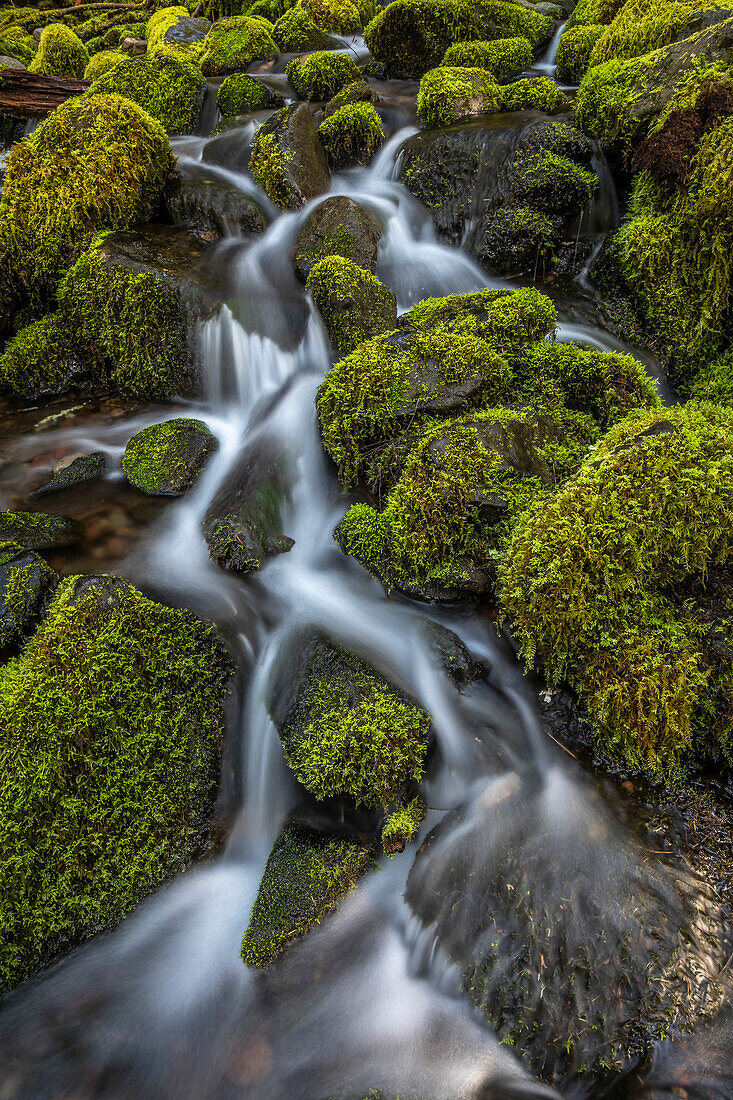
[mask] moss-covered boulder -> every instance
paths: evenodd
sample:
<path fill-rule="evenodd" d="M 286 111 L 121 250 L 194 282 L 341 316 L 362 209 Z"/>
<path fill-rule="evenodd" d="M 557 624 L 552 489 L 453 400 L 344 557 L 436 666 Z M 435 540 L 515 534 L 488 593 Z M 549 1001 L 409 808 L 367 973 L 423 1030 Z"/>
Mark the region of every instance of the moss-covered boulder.
<path fill-rule="evenodd" d="M 343 107 L 365 102 L 375 104 L 379 103 L 379 97 L 366 78 L 361 77 L 340 90 L 323 108 L 323 118 L 327 119 Z"/>
<path fill-rule="evenodd" d="M 89 54 L 84 44 L 73 31 L 62 23 L 55 23 L 44 28 L 41 34 L 38 50 L 29 65 L 29 71 L 41 74 L 71 78 L 81 78 L 89 61 Z"/>
<path fill-rule="evenodd" d="M 243 73 L 237 73 L 225 78 L 219 87 L 217 95 L 217 106 L 223 117 L 237 116 L 274 106 L 284 106 L 284 100 L 278 96 L 263 82 Z"/>
<path fill-rule="evenodd" d="M 159 205 L 164 181 L 172 166 L 169 143 L 162 126 L 129 100 L 111 94 L 76 97 L 60 105 L 38 128 L 28 140 L 14 146 L 9 158 L 0 206 L 0 287 L 13 297 L 30 299 L 35 305 L 51 298 L 62 272 L 78 258 L 99 228 L 124 228 L 151 217 Z"/>
<path fill-rule="evenodd" d="M 192 418 L 176 418 L 144 428 L 129 440 L 125 448 L 122 463 L 125 474 L 132 485 L 149 495 L 177 496 L 187 491 L 197 480 L 207 461 L 218 447 L 217 439 L 203 422 Z"/>
<path fill-rule="evenodd" d="M 36 47 L 32 37 L 24 32 L 22 28 L 7 24 L 0 29 L 0 52 L 5 56 L 13 58 L 22 63 L 25 68 L 32 60 L 36 51 Z"/>
<path fill-rule="evenodd" d="M 0 651 L 6 650 L 9 646 L 18 644 L 33 632 L 36 624 L 47 608 L 58 580 L 55 573 L 40 556 L 16 543 L 4 541 L 0 543 Z"/>
<path fill-rule="evenodd" d="M 36 397 L 43 394 L 64 392 L 72 386 L 75 378 L 79 378 L 84 374 L 81 362 L 72 349 L 72 343 L 63 315 L 57 312 L 32 323 L 24 328 L 8 342 L 0 355 L 0 390 L 24 397 Z"/>
<path fill-rule="evenodd" d="M 305 281 L 314 265 L 328 256 L 341 256 L 364 270 L 375 273 L 381 228 L 373 214 L 346 196 L 333 196 L 326 199 L 313 210 L 301 227 L 293 247 L 293 263 L 300 278 Z"/>
<path fill-rule="evenodd" d="M 322 317 L 332 343 L 341 354 L 346 354 L 370 338 L 395 328 L 397 321 L 396 295 L 372 274 L 342 256 L 329 256 L 313 265 L 307 279 L 307 286 Z"/>
<path fill-rule="evenodd" d="M 298 7 L 306 11 L 310 17 L 319 28 L 340 35 L 350 35 L 359 31 L 376 13 L 376 0 L 299 0 Z"/>
<path fill-rule="evenodd" d="M 336 48 L 339 44 L 338 40 L 321 30 L 313 21 L 307 11 L 296 6 L 285 12 L 275 23 L 272 35 L 274 40 L 283 53 L 301 53 Z"/>
<path fill-rule="evenodd" d="M 0 542 L 12 542 L 29 549 L 42 549 L 73 544 L 80 541 L 84 531 L 83 524 L 62 516 L 38 512 L 2 511 L 0 515 Z"/>
<path fill-rule="evenodd" d="M 51 478 L 33 491 L 32 498 L 37 499 L 84 484 L 104 477 L 106 470 L 106 462 L 105 455 L 101 452 L 93 452 L 85 455 L 78 455 L 65 465 L 60 465 L 55 468 Z"/>
<path fill-rule="evenodd" d="M 167 54 L 159 54 L 152 57 L 127 58 L 114 65 L 95 80 L 88 94 L 112 94 L 122 96 L 135 103 L 164 126 L 168 133 L 185 133 L 194 129 L 200 112 L 206 83 L 200 69 L 192 63 Z"/>
<path fill-rule="evenodd" d="M 257 18 L 233 17 L 215 23 L 204 41 L 200 61 L 202 72 L 207 76 L 219 76 L 244 70 L 255 60 L 265 60 L 277 54 L 279 50 L 272 37 L 267 23 Z"/>
<path fill-rule="evenodd" d="M 350 54 L 328 51 L 319 51 L 302 58 L 293 58 L 289 63 L 286 70 L 289 81 L 299 98 L 322 102 L 329 100 L 339 91 L 359 78 L 360 71 Z"/>
<path fill-rule="evenodd" d="M 324 119 L 317 131 L 331 169 L 336 170 L 367 164 L 374 156 L 384 142 L 384 133 L 380 117 L 371 102 L 359 102 L 341 107 Z"/>
<path fill-rule="evenodd" d="M 498 111 L 501 100 L 499 87 L 491 74 L 481 69 L 471 68 L 454 68 L 442 66 L 426 73 L 421 80 L 417 103 L 417 114 L 421 120 L 431 127 L 446 126 L 461 120 Z"/>
<path fill-rule="evenodd" d="M 507 85 L 501 91 L 501 101 L 502 107 L 506 112 L 525 110 L 536 110 L 551 114 L 566 110 L 569 106 L 569 100 L 555 82 L 545 77 L 522 79 Z"/>
<path fill-rule="evenodd" d="M 213 25 L 207 18 L 190 16 L 184 7 L 170 7 L 156 12 L 148 21 L 145 29 L 149 52 L 154 53 L 161 48 L 172 48 L 178 52 L 180 56 L 189 56 L 192 61 L 198 56 L 198 50 L 206 38 Z"/>
<path fill-rule="evenodd" d="M 481 260 L 490 270 L 505 276 L 516 276 L 526 271 L 543 272 L 551 256 L 552 251 L 558 240 L 558 220 L 530 207 L 505 206 L 498 209 L 486 217 L 484 224 L 484 236 L 481 247 Z"/>
<path fill-rule="evenodd" d="M 246 236 L 263 233 L 267 225 L 267 219 L 260 205 L 252 198 L 237 187 L 217 177 L 198 173 L 192 177 L 171 176 L 165 187 L 166 208 L 173 223 L 191 228 L 200 240 L 207 242 L 216 241 L 234 232 Z"/>
<path fill-rule="evenodd" d="M 255 180 L 278 206 L 287 209 L 297 208 L 328 190 L 330 183 L 330 174 L 312 114 L 306 103 L 287 107 L 277 112 L 256 132 L 252 146 L 250 166 Z"/>
<path fill-rule="evenodd" d="M 325 835 L 290 824 L 277 838 L 270 853 L 242 945 L 242 959 L 248 966 L 261 968 L 270 964 L 288 944 L 302 936 L 339 903 L 374 864 L 374 852 L 354 837 Z"/>
<path fill-rule="evenodd" d="M 63 580 L 41 627 L 19 657 L 0 669 L 1 822 L 3 856 L 0 863 L 6 941 L 0 972 L 0 985 L 6 989 L 71 947 L 117 922 L 170 876 L 186 867 L 206 846 L 217 774 L 223 700 L 231 669 L 228 656 L 210 629 L 187 612 L 159 606 L 116 577 L 77 578 Z"/>
<path fill-rule="evenodd" d="M 558 79 L 564 82 L 578 85 L 590 66 L 590 58 L 596 43 L 606 29 L 603 24 L 574 27 L 566 29 L 560 39 L 558 46 L 556 60 L 556 70 Z"/>
<path fill-rule="evenodd" d="M 487 42 L 478 41 L 458 42 L 448 48 L 442 62 L 442 66 L 480 69 L 489 72 L 499 81 L 505 80 L 530 68 L 533 61 L 533 50 L 530 41 L 523 37 L 516 37 Z"/>
<path fill-rule="evenodd" d="M 93 55 L 87 65 L 84 71 L 84 79 L 93 82 L 111 69 L 117 64 L 125 59 L 126 55 L 117 50 L 101 50 Z"/>

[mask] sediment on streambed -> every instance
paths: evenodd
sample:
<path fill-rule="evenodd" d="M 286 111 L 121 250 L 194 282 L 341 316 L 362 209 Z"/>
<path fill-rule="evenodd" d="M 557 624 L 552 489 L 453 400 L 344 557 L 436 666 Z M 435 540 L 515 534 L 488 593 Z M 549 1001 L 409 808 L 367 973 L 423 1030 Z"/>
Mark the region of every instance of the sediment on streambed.
<path fill-rule="evenodd" d="M 0 1085 L 28 1097 L 73 1092 L 93 1078 L 104 1095 L 454 1100 L 627 1090 L 630 1096 L 729 1089 L 733 844 L 727 824 L 733 780 L 731 256 L 733 10 L 724 2 L 445 0 L 290 0 L 52 7 L 0 7 L 0 386 L 4 446 L 0 464 L 0 885 L 6 940 L 0 947 L 0 1045 L 9 1055 Z"/>

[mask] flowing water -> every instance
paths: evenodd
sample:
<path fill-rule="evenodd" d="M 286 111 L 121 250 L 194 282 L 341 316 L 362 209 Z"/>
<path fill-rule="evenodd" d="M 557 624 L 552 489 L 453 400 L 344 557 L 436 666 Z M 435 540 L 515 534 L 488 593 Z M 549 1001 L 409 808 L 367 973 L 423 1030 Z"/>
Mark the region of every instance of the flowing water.
<path fill-rule="evenodd" d="M 321 449 L 313 399 L 333 355 L 322 324 L 291 267 L 288 253 L 311 208 L 280 215 L 257 193 L 272 222 L 262 238 L 223 241 L 219 257 L 228 281 L 227 305 L 200 330 L 207 396 L 183 409 L 207 422 L 220 448 L 192 493 L 159 509 L 119 557 L 102 561 L 149 592 L 219 621 L 240 664 L 239 690 L 231 709 L 223 788 L 231 825 L 219 858 L 186 874 L 148 900 L 117 929 L 92 941 L 12 997 L 0 1021 L 1 1097 L 245 1097 L 286 1100 L 365 1096 L 372 1089 L 423 1100 L 549 1096 L 556 1094 L 532 1079 L 461 994 L 461 977 L 403 899 L 412 856 L 383 861 L 324 923 L 286 951 L 279 966 L 261 975 L 246 969 L 239 959 L 240 942 L 271 844 L 299 797 L 267 709 L 268 693 L 294 630 L 314 626 L 363 657 L 420 701 L 433 717 L 439 756 L 422 788 L 430 810 L 422 836 L 454 806 L 468 807 L 468 828 L 487 838 L 498 800 L 510 799 L 513 814 L 528 815 L 543 839 L 543 858 L 565 868 L 569 836 L 583 833 L 582 868 L 597 904 L 615 912 L 625 879 L 636 872 L 637 851 L 569 756 L 545 736 L 517 663 L 488 620 L 474 612 L 436 609 L 393 597 L 336 547 L 331 533 L 348 506 Z M 369 168 L 334 178 L 332 192 L 348 195 L 372 210 L 382 227 L 377 275 L 395 290 L 401 311 L 428 296 L 498 286 L 462 250 L 439 243 L 428 215 L 394 178 L 399 147 L 415 129 L 402 127 Z M 295 545 L 251 578 L 239 578 L 212 565 L 199 525 L 214 494 L 234 475 L 243 448 L 273 447 L 288 470 L 289 492 L 281 527 Z M 123 416 L 98 411 L 10 441 L 5 458 L 19 467 L 48 454 L 102 450 L 116 466 L 127 438 L 145 424 L 181 413 L 171 407 L 138 409 Z M 457 631 L 474 656 L 492 668 L 489 680 L 458 692 L 436 664 L 424 625 L 432 618 Z M 561 305 L 560 337 L 615 351 L 619 342 Z M 181 168 L 194 174 L 207 159 L 204 137 L 177 140 Z M 222 177 L 251 196 L 257 190 L 247 174 L 219 166 Z M 512 832 L 492 831 L 492 846 L 512 843 Z M 112 474 L 107 492 L 124 492 Z"/>

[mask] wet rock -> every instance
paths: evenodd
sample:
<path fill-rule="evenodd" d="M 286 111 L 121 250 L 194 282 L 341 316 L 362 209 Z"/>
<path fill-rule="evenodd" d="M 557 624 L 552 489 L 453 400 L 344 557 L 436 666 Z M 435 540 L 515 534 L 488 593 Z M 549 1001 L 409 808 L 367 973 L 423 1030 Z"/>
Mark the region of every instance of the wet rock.
<path fill-rule="evenodd" d="M 33 498 L 38 498 L 104 477 L 106 466 L 106 460 L 103 452 L 92 452 L 91 454 L 78 456 L 66 465 L 54 471 L 53 475 L 50 480 L 34 490 L 32 494 Z"/>
<path fill-rule="evenodd" d="M 0 652 L 12 644 L 17 644 L 30 634 L 45 611 L 58 581 L 56 574 L 39 555 L 22 547 L 16 543 L 0 542 Z"/>
<path fill-rule="evenodd" d="M 343 107 L 366 101 L 375 105 L 380 102 L 379 96 L 367 80 L 362 78 L 351 83 L 340 90 L 325 106 L 323 110 L 323 117 L 328 118 Z"/>
<path fill-rule="evenodd" d="M 126 446 L 122 462 L 126 476 L 132 485 L 149 495 L 176 496 L 183 494 L 195 483 L 208 460 L 218 447 L 218 441 L 203 422 L 192 418 L 177 418 L 144 428 L 129 440 Z"/>
<path fill-rule="evenodd" d="M 119 43 L 118 49 L 129 57 L 133 58 L 146 56 L 148 45 L 145 39 L 129 36 L 125 36 Z"/>
<path fill-rule="evenodd" d="M 4 68 L 8 68 L 16 70 L 25 70 L 26 66 L 19 60 L 13 57 L 0 54 L 0 69 Z"/>
<path fill-rule="evenodd" d="M 255 180 L 278 206 L 285 209 L 295 209 L 328 190 L 330 183 L 330 174 L 311 111 L 306 103 L 287 107 L 277 112 L 257 132 L 253 141 L 250 166 Z"/>
<path fill-rule="evenodd" d="M 163 42 L 179 46 L 188 46 L 204 40 L 213 25 L 207 18 L 185 16 L 177 19 L 175 23 L 166 30 L 162 37 Z"/>
<path fill-rule="evenodd" d="M 310 214 L 301 227 L 293 247 L 293 263 L 300 278 L 305 281 L 314 265 L 327 256 L 337 255 L 349 260 L 363 269 L 373 273 L 376 268 L 381 226 L 373 214 L 353 200 L 344 196 L 334 196 L 326 199 Z"/>
<path fill-rule="evenodd" d="M 224 568 L 239 573 L 249 573 L 262 567 L 268 558 L 291 549 L 294 541 L 281 532 L 281 511 L 288 489 L 287 466 L 282 456 L 269 445 L 252 443 L 241 456 L 236 469 L 214 498 L 203 521 L 203 529 L 212 559 Z"/>
<path fill-rule="evenodd" d="M 205 242 L 211 242 L 230 235 L 250 235 L 265 232 L 267 220 L 260 206 L 236 187 L 216 178 L 209 178 L 197 174 L 194 178 L 172 177 L 165 188 L 166 205 L 174 225 L 184 225 L 191 229 Z"/>
<path fill-rule="evenodd" d="M 486 665 L 473 659 L 468 649 L 455 632 L 432 620 L 425 620 L 423 630 L 443 669 L 458 687 L 485 677 L 490 671 Z"/>
<path fill-rule="evenodd" d="M 340 256 L 329 256 L 315 264 L 308 275 L 307 286 L 322 317 L 332 343 L 338 352 L 345 354 L 376 335 L 395 329 L 397 322 L 396 296 L 393 291 L 381 283 L 375 276 Z"/>
<path fill-rule="evenodd" d="M 251 157 L 252 141 L 256 128 L 252 119 L 247 115 L 239 117 L 225 118 L 217 125 L 213 136 L 207 141 L 203 151 L 202 158 L 203 164 L 212 164 L 236 172 L 244 173 L 248 171 Z"/>
<path fill-rule="evenodd" d="M 5 511 L 0 513 L 0 541 L 14 542 L 28 549 L 41 549 L 57 546 L 71 545 L 79 541 L 85 530 L 80 522 L 56 515 L 37 512 Z"/>

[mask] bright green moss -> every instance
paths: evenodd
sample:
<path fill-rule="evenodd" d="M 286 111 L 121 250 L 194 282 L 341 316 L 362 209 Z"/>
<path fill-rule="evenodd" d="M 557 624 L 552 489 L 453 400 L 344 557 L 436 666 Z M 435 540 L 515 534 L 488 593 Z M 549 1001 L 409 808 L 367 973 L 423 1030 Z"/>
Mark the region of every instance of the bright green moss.
<path fill-rule="evenodd" d="M 586 204 L 597 189 L 598 181 L 595 172 L 583 167 L 565 155 L 545 149 L 535 153 L 530 150 L 520 150 L 514 161 L 514 197 L 523 204 L 550 214 L 570 214 L 578 211 Z"/>
<path fill-rule="evenodd" d="M 9 341 L 0 356 L 0 389 L 23 397 L 35 397 L 41 394 L 62 392 L 68 385 L 72 373 L 71 369 L 68 332 L 61 314 L 55 313 L 30 324 Z"/>
<path fill-rule="evenodd" d="M 126 59 L 126 55 L 120 52 L 112 50 L 102 50 L 99 52 L 95 53 L 88 63 L 84 72 L 84 79 L 93 82 L 111 69 L 120 62 Z"/>
<path fill-rule="evenodd" d="M 405 315 L 404 323 L 424 329 L 449 324 L 453 331 L 474 333 L 496 344 L 502 350 L 543 338 L 554 331 L 557 319 L 555 307 L 550 299 L 535 288 L 531 287 L 510 292 L 489 289 L 472 294 L 456 294 L 438 298 L 428 298 L 417 304 Z"/>
<path fill-rule="evenodd" d="M 157 11 L 148 20 L 145 27 L 145 34 L 149 48 L 154 48 L 162 44 L 167 31 L 176 25 L 180 19 L 188 17 L 190 13 L 187 8 L 180 6 L 172 6 Z"/>
<path fill-rule="evenodd" d="M 318 133 L 330 167 L 335 170 L 368 163 L 384 142 L 384 134 L 380 118 L 372 103 L 362 102 L 342 106 L 321 123 Z"/>
<path fill-rule="evenodd" d="M 733 353 L 729 349 L 718 358 L 703 366 L 687 389 L 691 397 L 724 405 L 733 405 Z"/>
<path fill-rule="evenodd" d="M 322 317 L 332 343 L 341 354 L 346 354 L 371 337 L 394 328 L 397 321 L 396 299 L 394 293 L 373 275 L 342 256 L 331 255 L 315 263 L 307 277 L 307 286 Z"/>
<path fill-rule="evenodd" d="M 13 57 L 20 61 L 27 66 L 32 60 L 36 51 L 35 44 L 32 37 L 24 32 L 20 27 L 10 25 L 0 30 L 0 55 Z"/>
<path fill-rule="evenodd" d="M 275 133 L 263 133 L 262 129 L 258 129 L 253 140 L 250 163 L 250 170 L 255 181 L 277 206 L 286 209 L 297 204 L 287 169 L 293 155 L 290 151 L 282 148 Z"/>
<path fill-rule="evenodd" d="M 38 555 L 16 543 L 0 540 L 0 649 L 5 650 L 8 646 L 20 644 L 30 635 L 46 604 L 57 581 L 55 571 Z"/>
<path fill-rule="evenodd" d="M 306 11 L 298 7 L 294 7 L 279 17 L 274 26 L 273 37 L 282 52 L 301 53 L 326 48 L 329 44 L 329 36 L 318 28 Z"/>
<path fill-rule="evenodd" d="M 328 101 L 341 89 L 359 78 L 360 72 L 350 54 L 325 51 L 319 51 L 302 58 L 292 58 L 287 67 L 287 77 L 299 98 L 315 101 Z"/>
<path fill-rule="evenodd" d="M 677 33 L 686 27 L 696 12 L 713 10 L 717 7 L 729 12 L 726 0 L 679 0 L 673 4 L 665 0 L 626 0 L 595 46 L 589 62 L 593 66 L 615 59 L 626 59 L 646 54 L 671 43 Z"/>
<path fill-rule="evenodd" d="M 382 830 L 382 843 L 385 853 L 391 857 L 404 850 L 405 846 L 412 840 L 417 833 L 426 815 L 426 807 L 420 796 L 416 795 L 413 799 L 403 797 L 398 806 L 385 820 Z"/>
<path fill-rule="evenodd" d="M 41 35 L 38 51 L 28 67 L 31 72 L 62 77 L 81 78 L 89 61 L 88 51 L 76 34 L 63 24 L 52 24 L 44 29 Z"/>
<path fill-rule="evenodd" d="M 447 126 L 462 119 L 498 111 L 500 103 L 500 91 L 494 77 L 488 72 L 481 69 L 463 68 L 453 68 L 442 66 L 428 72 L 421 79 L 417 102 L 417 116 L 430 127 Z"/>
<path fill-rule="evenodd" d="M 163 183 L 173 165 L 168 140 L 162 126 L 129 100 L 114 95 L 81 96 L 66 101 L 43 122 L 29 139 L 14 146 L 10 154 L 0 206 L 0 282 L 11 295 L 39 304 L 50 299 L 60 275 L 88 245 L 98 227 L 123 228 L 152 217 L 158 209 Z"/>
<path fill-rule="evenodd" d="M 121 96 L 135 103 L 164 126 L 169 133 L 184 133 L 193 129 L 203 97 L 205 79 L 197 66 L 165 53 L 160 53 L 153 57 L 138 57 L 125 59 L 97 78 L 87 94 L 113 94 Z"/>
<path fill-rule="evenodd" d="M 263 20 L 243 17 L 236 17 L 222 20 L 214 24 L 204 41 L 201 57 L 201 69 L 206 76 L 225 75 L 246 69 L 253 61 L 266 59 L 278 53 L 278 49 L 270 33 L 272 28 Z"/>
<path fill-rule="evenodd" d="M 132 485 L 149 495 L 178 495 L 189 489 L 199 476 L 206 461 L 217 448 L 217 441 L 204 422 L 196 419 L 181 417 L 145 427 L 128 441 L 123 457 L 122 464 L 125 474 Z"/>
<path fill-rule="evenodd" d="M 508 112 L 520 110 L 533 109 L 553 113 L 568 107 L 568 101 L 564 93 L 554 81 L 544 77 L 537 77 L 529 79 L 522 79 L 507 85 L 501 90 L 501 100 L 503 109 Z"/>
<path fill-rule="evenodd" d="M 625 0 L 579 0 L 568 20 L 568 27 L 573 28 L 583 25 L 607 25 L 611 23 L 617 13 L 623 6 Z"/>
<path fill-rule="evenodd" d="M 517 524 L 500 566 L 501 598 L 529 662 L 539 654 L 553 682 L 565 677 L 576 687 L 590 711 L 598 737 L 606 749 L 615 749 L 631 762 L 670 774 L 692 742 L 692 716 L 703 694 L 708 674 L 700 662 L 699 627 L 670 597 L 670 586 L 691 574 L 705 575 L 714 563 L 729 560 L 733 494 L 733 411 L 714 406 L 692 404 L 668 410 L 635 414 L 613 427 L 578 473 L 552 500 Z"/>
<path fill-rule="evenodd" d="M 590 57 L 596 43 L 606 29 L 604 25 L 596 24 L 566 29 L 560 39 L 556 58 L 557 76 L 560 80 L 570 84 L 578 85 L 590 66 Z"/>
<path fill-rule="evenodd" d="M 478 68 L 489 72 L 499 81 L 509 78 L 531 67 L 533 60 L 533 51 L 530 43 L 524 36 L 487 42 L 476 41 L 460 42 L 449 47 L 444 56 L 442 65 L 452 67 Z"/>
<path fill-rule="evenodd" d="M 354 838 L 323 836 L 291 824 L 278 836 L 268 859 L 248 927 L 242 942 L 241 957 L 248 966 L 261 968 L 269 965 L 288 944 L 305 933 L 340 902 L 374 864 L 374 854 Z"/>
<path fill-rule="evenodd" d="M 43 623 L 21 655 L 0 669 L 0 828 L 2 835 L 0 875 L 4 933 L 0 986 L 9 988 L 61 952 L 121 919 L 149 893 L 188 863 L 205 841 L 217 771 L 223 699 L 230 670 L 229 660 L 210 629 L 187 612 L 165 608 L 141 596 L 132 586 L 109 577 L 89 583 L 81 577 L 63 581 Z"/>
<path fill-rule="evenodd" d="M 362 14 L 360 9 L 364 8 L 367 23 L 374 11 L 374 4 L 363 6 L 360 2 L 349 0 L 299 0 L 298 6 L 305 10 L 316 26 L 325 31 L 341 35 L 349 35 L 358 32 L 363 24 Z"/>
<path fill-rule="evenodd" d="M 224 117 L 249 113 L 261 109 L 266 106 L 269 100 L 268 90 L 263 84 L 251 77 L 240 73 L 225 78 L 219 88 L 217 96 L 217 105 L 219 110 Z"/>

